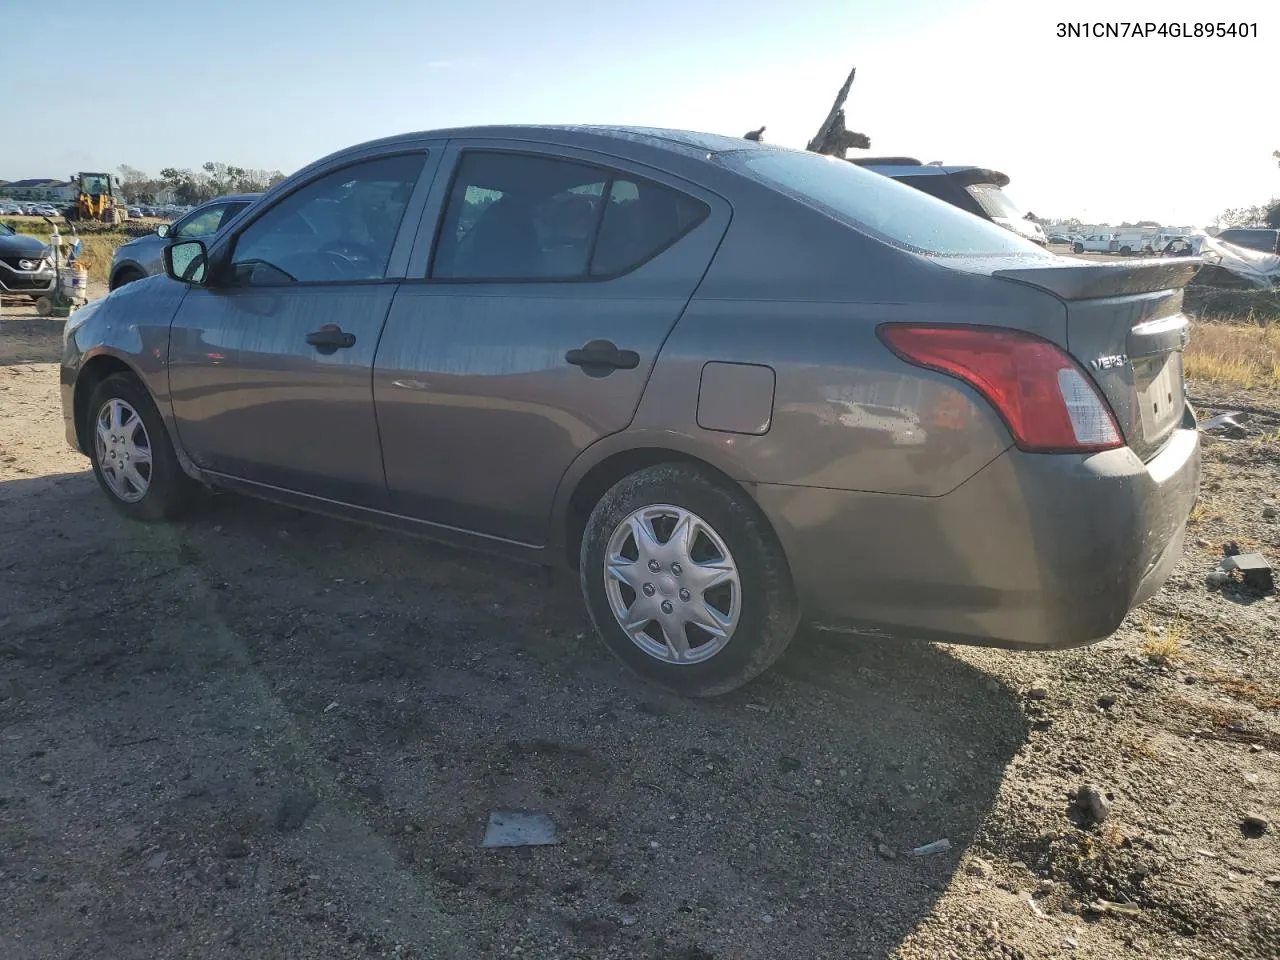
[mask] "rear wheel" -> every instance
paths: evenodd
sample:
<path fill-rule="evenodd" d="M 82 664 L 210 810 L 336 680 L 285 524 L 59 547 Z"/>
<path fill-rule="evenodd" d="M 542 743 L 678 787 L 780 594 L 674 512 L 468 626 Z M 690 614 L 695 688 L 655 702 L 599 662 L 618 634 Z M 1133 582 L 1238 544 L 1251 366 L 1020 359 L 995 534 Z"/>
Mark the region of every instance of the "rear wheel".
<path fill-rule="evenodd" d="M 89 402 L 85 431 L 95 477 L 114 506 L 131 519 L 150 521 L 176 518 L 189 506 L 198 485 L 184 473 L 177 459 L 158 411 L 147 392 L 132 374 L 113 374 L 102 381 L 94 390 Z"/>
<path fill-rule="evenodd" d="M 593 623 L 606 646 L 636 672 L 686 695 L 711 696 L 734 690 L 765 670 L 780 656 L 795 633 L 799 612 L 785 558 L 774 534 L 747 495 L 695 466 L 663 463 L 623 478 L 600 499 L 587 522 L 580 553 L 580 582 Z"/>

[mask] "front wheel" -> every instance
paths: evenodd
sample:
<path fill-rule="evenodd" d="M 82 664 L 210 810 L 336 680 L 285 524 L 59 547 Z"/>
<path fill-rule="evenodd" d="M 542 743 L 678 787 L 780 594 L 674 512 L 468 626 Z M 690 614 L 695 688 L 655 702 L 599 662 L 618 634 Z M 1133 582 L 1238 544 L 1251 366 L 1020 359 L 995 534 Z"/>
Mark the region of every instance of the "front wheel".
<path fill-rule="evenodd" d="M 134 376 L 127 374 L 113 374 L 97 385 L 90 397 L 86 427 L 90 457 L 95 477 L 114 506 L 131 519 L 147 521 L 171 519 L 180 515 L 190 504 L 198 485 L 182 471 L 158 411 L 147 392 Z"/>
<path fill-rule="evenodd" d="M 1075 243 L 1072 248 L 1074 253 L 1079 254 L 1083 253 L 1084 249 L 1083 244 L 1079 243 Z"/>
<path fill-rule="evenodd" d="M 795 632 L 799 610 L 785 557 L 774 533 L 746 494 L 695 466 L 663 463 L 631 474 L 614 485 L 598 502 L 587 523 L 580 551 L 580 583 L 594 626 L 607 647 L 636 672 L 688 696 L 712 696 L 734 690 L 765 670 L 782 654 Z"/>

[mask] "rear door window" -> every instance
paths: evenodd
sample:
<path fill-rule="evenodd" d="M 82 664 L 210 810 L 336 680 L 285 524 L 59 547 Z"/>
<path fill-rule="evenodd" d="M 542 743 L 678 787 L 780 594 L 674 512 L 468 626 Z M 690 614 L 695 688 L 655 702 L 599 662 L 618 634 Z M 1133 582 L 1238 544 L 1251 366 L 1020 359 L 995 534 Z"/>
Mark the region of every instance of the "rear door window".
<path fill-rule="evenodd" d="M 802 151 L 752 149 L 718 154 L 717 159 L 725 166 L 768 185 L 797 200 L 889 244 L 920 253 L 937 256 L 1022 255 L 1048 256 L 1039 246 L 995 224 L 882 175 L 861 168 L 849 162 Z"/>
<path fill-rule="evenodd" d="M 707 206 L 687 195 L 644 179 L 595 165 L 540 155 L 468 150 L 461 157 L 441 225 L 431 276 L 438 279 L 506 282 L 601 279 L 628 272 L 667 248 L 706 216 Z"/>
<path fill-rule="evenodd" d="M 635 178 L 614 179 L 606 204 L 591 266 L 592 276 L 606 276 L 624 273 L 657 255 L 703 220 L 710 209 L 702 202 L 679 192 L 646 180 Z"/>

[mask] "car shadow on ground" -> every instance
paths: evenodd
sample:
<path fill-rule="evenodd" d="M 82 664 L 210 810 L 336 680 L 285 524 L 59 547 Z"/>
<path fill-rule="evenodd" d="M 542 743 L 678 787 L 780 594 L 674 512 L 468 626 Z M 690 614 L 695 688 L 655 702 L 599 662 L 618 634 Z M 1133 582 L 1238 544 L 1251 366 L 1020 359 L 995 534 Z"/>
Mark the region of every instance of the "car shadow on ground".
<path fill-rule="evenodd" d="M 62 355 L 62 334 L 65 318 L 37 318 L 33 308 L 29 309 L 30 316 L 15 317 L 10 315 L 16 301 L 5 299 L 3 305 L 3 313 L 0 317 L 0 366 L 33 363 L 45 363 L 58 362 Z"/>
<path fill-rule="evenodd" d="M 520 944 L 525 955 L 673 957 L 885 956 L 930 912 L 997 796 L 1006 765 L 1026 740 L 1026 720 L 1012 692 L 933 645 L 859 642 L 805 631 L 772 672 L 739 692 L 709 702 L 682 699 L 630 675 L 594 639 L 570 577 L 234 497 L 219 497 L 190 522 L 166 526 L 133 525 L 112 512 L 87 474 L 0 483 L 0 704 L 9 737 L 0 741 L 0 763 L 19 771 L 0 804 L 0 827 L 14 842 L 5 867 L 13 881 L 11 903 L 36 942 L 51 951 L 92 944 L 118 953 L 140 936 L 172 955 L 211 942 L 272 958 L 356 942 L 371 950 L 406 944 L 407 956 L 499 956 Z M 498 851 L 480 846 L 492 810 L 545 812 L 556 827 L 558 845 Z M 952 850 L 918 858 L 911 850 L 944 837 Z"/>

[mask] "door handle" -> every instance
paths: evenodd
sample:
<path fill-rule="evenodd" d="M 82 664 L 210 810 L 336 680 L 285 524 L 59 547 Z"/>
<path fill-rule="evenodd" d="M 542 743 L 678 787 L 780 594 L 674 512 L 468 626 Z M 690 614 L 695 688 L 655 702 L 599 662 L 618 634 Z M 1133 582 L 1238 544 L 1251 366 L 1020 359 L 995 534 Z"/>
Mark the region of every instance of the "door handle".
<path fill-rule="evenodd" d="M 636 351 L 619 349 L 615 344 L 607 340 L 592 340 L 580 348 L 567 350 L 565 360 L 570 364 L 582 367 L 585 373 L 594 376 L 603 376 L 615 369 L 635 369 L 639 363 L 639 356 Z"/>
<path fill-rule="evenodd" d="M 305 339 L 308 344 L 314 346 L 321 354 L 331 354 L 340 348 L 349 348 L 355 345 L 356 341 L 355 335 L 343 331 L 337 324 L 326 324 L 316 331 L 307 334 Z"/>

